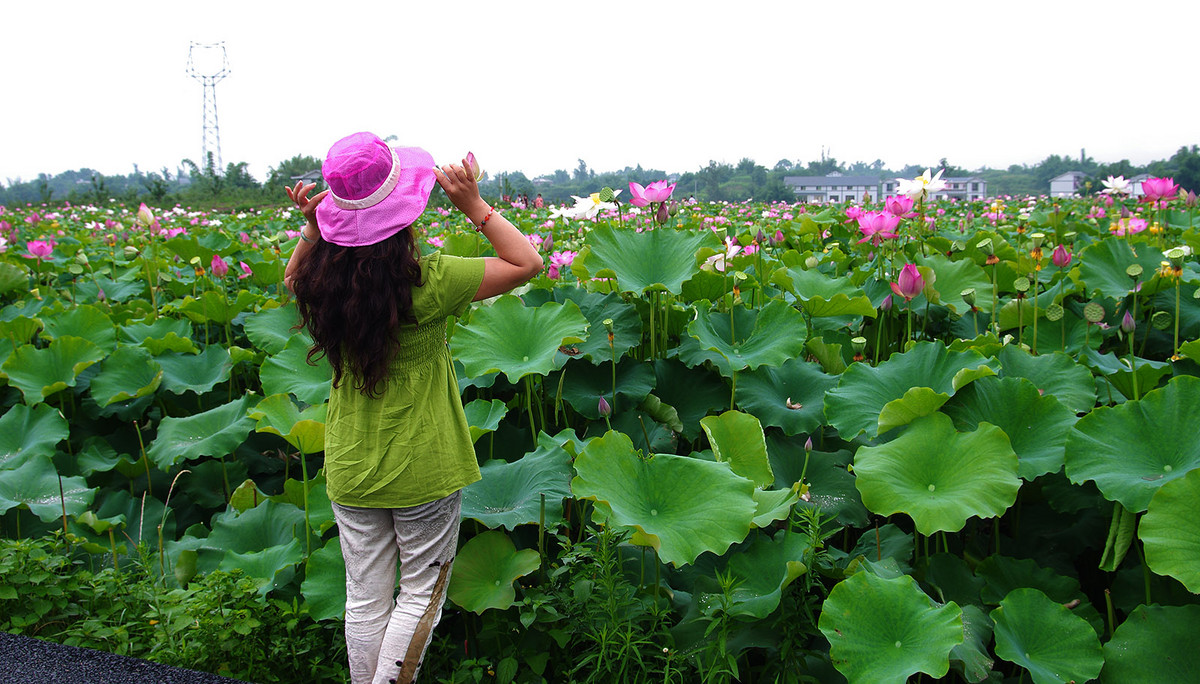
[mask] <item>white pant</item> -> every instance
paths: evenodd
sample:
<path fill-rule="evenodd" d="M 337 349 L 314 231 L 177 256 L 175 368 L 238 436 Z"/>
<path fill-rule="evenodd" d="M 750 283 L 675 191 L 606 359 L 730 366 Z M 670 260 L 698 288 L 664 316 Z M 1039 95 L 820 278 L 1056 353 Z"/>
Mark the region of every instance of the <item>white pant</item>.
<path fill-rule="evenodd" d="M 353 684 L 385 684 L 395 682 L 420 618 L 432 601 L 437 601 L 430 627 L 419 652 L 422 659 L 440 615 L 445 588 L 435 597 L 434 592 L 442 565 L 451 563 L 456 551 L 460 519 L 461 493 L 455 492 L 445 498 L 410 508 L 380 509 L 350 507 L 333 504 L 346 571 L 346 600 L 345 635 Z M 396 590 L 396 569 L 399 561 L 401 574 L 398 594 Z"/>

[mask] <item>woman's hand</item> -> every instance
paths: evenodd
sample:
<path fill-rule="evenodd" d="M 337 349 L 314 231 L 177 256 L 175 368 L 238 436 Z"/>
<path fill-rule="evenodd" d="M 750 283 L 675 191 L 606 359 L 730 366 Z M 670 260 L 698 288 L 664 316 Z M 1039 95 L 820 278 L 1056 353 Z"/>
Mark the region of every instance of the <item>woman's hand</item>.
<path fill-rule="evenodd" d="M 299 180 L 294 187 L 285 187 L 285 191 L 291 201 L 295 203 L 307 221 L 312 225 L 316 226 L 316 211 L 318 206 L 328 193 L 328 189 L 321 192 L 309 199 L 308 193 L 316 187 L 316 183 L 304 184 Z"/>
<path fill-rule="evenodd" d="M 465 158 L 461 165 L 457 164 L 444 165 L 440 167 L 434 167 L 435 175 L 439 184 L 456 207 L 465 214 L 472 223 L 477 224 L 487 214 L 489 207 L 481 198 L 478 185 Z"/>

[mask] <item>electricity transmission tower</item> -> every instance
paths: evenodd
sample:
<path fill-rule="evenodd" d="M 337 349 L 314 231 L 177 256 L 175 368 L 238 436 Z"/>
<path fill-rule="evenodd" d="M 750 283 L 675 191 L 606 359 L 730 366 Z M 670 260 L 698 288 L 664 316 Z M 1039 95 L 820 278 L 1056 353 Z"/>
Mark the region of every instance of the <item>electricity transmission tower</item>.
<path fill-rule="evenodd" d="M 201 83 L 203 87 L 202 145 L 201 168 L 207 164 L 211 152 L 214 162 L 214 171 L 220 174 L 222 167 L 218 116 L 215 92 L 216 84 L 230 73 L 227 56 L 223 41 L 210 44 L 200 44 L 193 41 L 189 46 L 187 71 L 190 76 Z"/>

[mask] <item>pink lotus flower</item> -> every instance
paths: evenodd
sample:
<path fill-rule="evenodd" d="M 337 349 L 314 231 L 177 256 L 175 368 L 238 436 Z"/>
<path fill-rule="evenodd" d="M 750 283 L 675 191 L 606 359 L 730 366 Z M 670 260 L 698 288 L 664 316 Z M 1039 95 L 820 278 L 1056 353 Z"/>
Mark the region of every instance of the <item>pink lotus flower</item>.
<path fill-rule="evenodd" d="M 645 187 L 635 182 L 630 182 L 630 191 L 633 196 L 630 203 L 638 207 L 644 207 L 650 204 L 663 202 L 670 198 L 677 184 L 670 183 L 666 180 L 659 180 L 651 183 Z"/>
<path fill-rule="evenodd" d="M 229 272 L 229 265 L 223 258 L 216 254 L 214 254 L 211 263 L 211 269 L 213 274 L 218 277 L 223 277 Z"/>
<path fill-rule="evenodd" d="M 1148 222 L 1144 219 L 1130 217 L 1128 218 L 1123 218 L 1113 222 L 1110 226 L 1110 233 L 1119 236 L 1123 236 L 1135 234 L 1146 230 L 1148 226 Z"/>
<path fill-rule="evenodd" d="M 1173 178 L 1148 178 L 1142 182 L 1141 187 L 1146 201 L 1152 201 L 1169 200 L 1174 199 L 1179 190 L 1179 186 L 1173 182 Z"/>
<path fill-rule="evenodd" d="M 435 236 L 427 238 L 428 244 L 437 248 L 441 248 L 444 247 L 444 241 L 441 237 Z"/>
<path fill-rule="evenodd" d="M 864 237 L 857 242 L 862 243 L 870 240 L 873 245 L 878 246 L 883 238 L 896 238 L 898 234 L 894 232 L 900 221 L 900 217 L 886 212 L 866 212 L 858 218 L 859 228 Z"/>
<path fill-rule="evenodd" d="M 912 212 L 913 204 L 913 199 L 905 195 L 899 196 L 889 196 L 885 201 L 885 211 L 890 214 L 897 217 L 911 218 L 916 215 Z"/>
<path fill-rule="evenodd" d="M 26 242 L 26 247 L 30 255 L 28 258 L 44 259 L 50 256 L 55 246 L 55 242 L 52 240 L 47 241 L 39 240 L 34 240 Z"/>
<path fill-rule="evenodd" d="M 1070 251 L 1066 249 L 1064 245 L 1059 244 L 1052 253 L 1052 261 L 1054 265 L 1060 268 L 1064 268 L 1069 265 L 1072 259 L 1072 255 Z"/>
<path fill-rule="evenodd" d="M 851 206 L 844 211 L 847 218 L 847 223 L 859 220 L 865 213 L 861 207 L 855 206 Z"/>
<path fill-rule="evenodd" d="M 0 253 L 6 252 L 8 247 L 7 240 L 2 236 L 0 236 Z"/>
<path fill-rule="evenodd" d="M 247 278 L 253 275 L 253 272 L 251 268 L 247 263 L 243 261 L 239 261 L 239 266 L 242 272 L 238 276 L 239 280 Z"/>
<path fill-rule="evenodd" d="M 891 288 L 894 293 L 904 298 L 907 303 L 923 291 L 925 283 L 915 264 L 909 263 L 904 266 L 901 271 L 896 282 L 890 283 Z"/>

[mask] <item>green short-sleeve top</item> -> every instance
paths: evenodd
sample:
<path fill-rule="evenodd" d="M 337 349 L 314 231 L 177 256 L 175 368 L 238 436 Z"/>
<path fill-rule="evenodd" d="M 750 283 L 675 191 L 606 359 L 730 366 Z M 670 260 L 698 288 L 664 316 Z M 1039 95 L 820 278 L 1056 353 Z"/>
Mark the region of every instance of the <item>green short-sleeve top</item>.
<path fill-rule="evenodd" d="M 484 261 L 434 253 L 421 258 L 422 286 L 413 290 L 413 310 L 418 324 L 404 327 L 382 396 L 370 399 L 354 387 L 353 377 L 344 377 L 340 385 L 331 389 L 325 431 L 325 472 L 329 499 L 341 505 L 374 508 L 394 508 L 416 506 L 448 495 L 481 478 L 446 339 L 447 316 L 460 315 L 468 308 L 483 279 Z"/>

